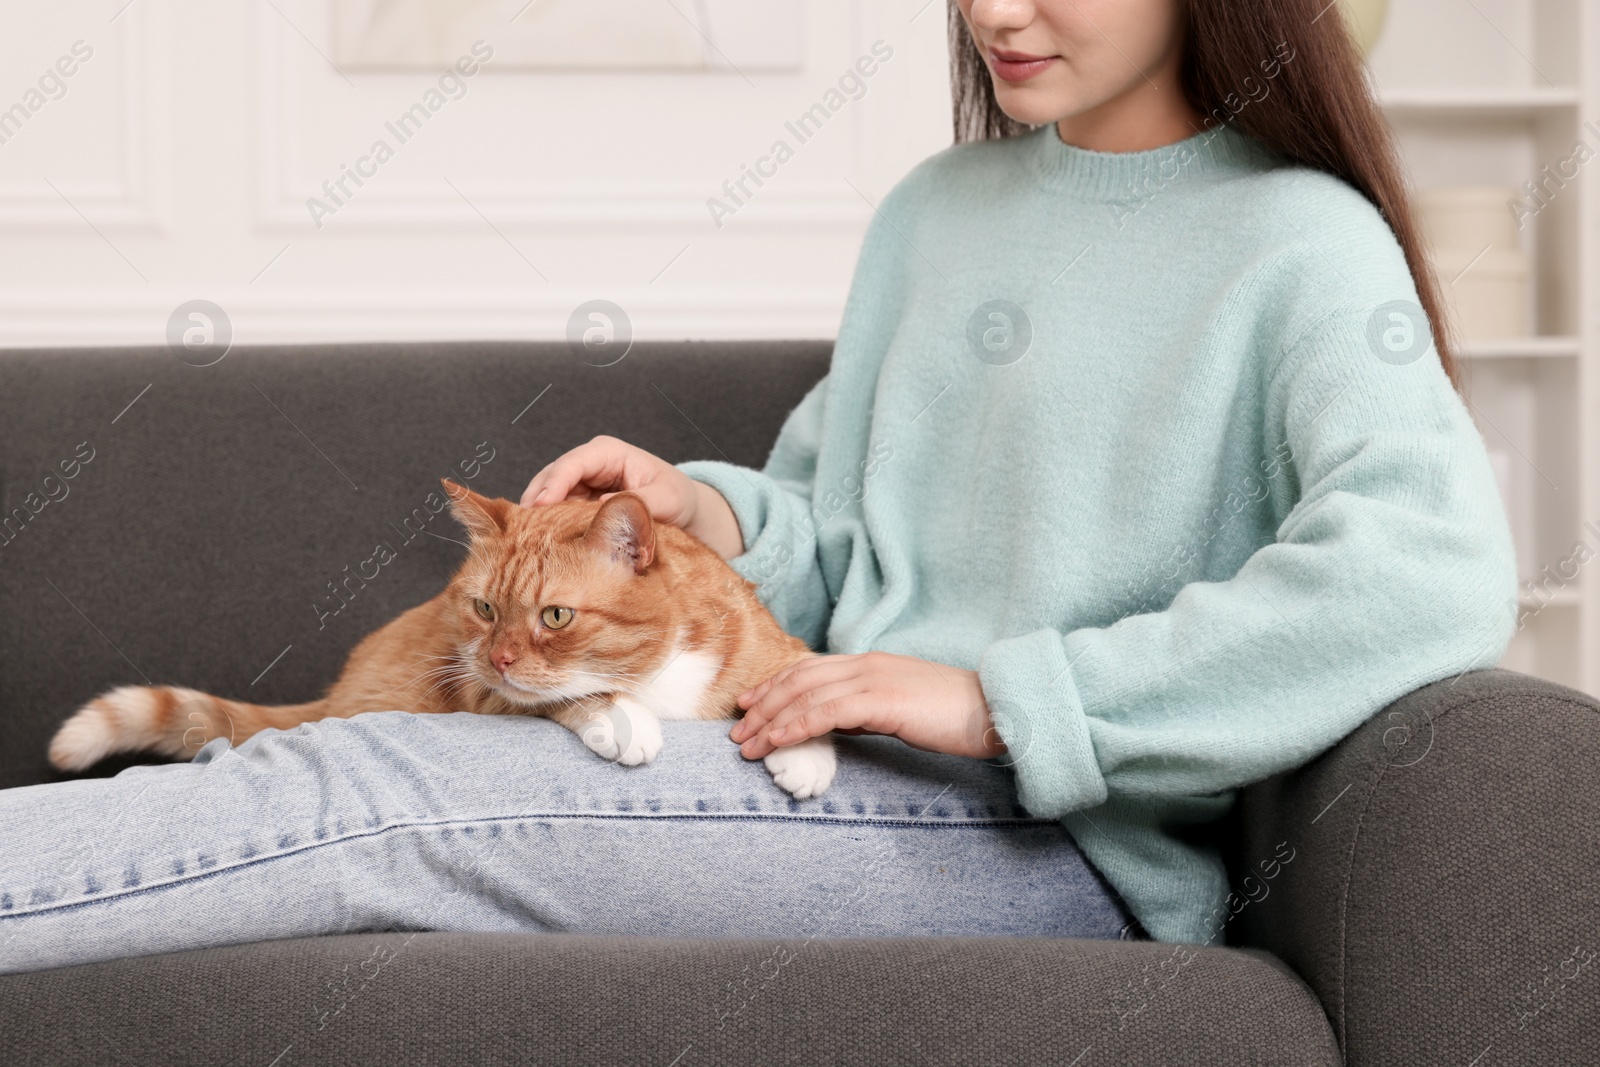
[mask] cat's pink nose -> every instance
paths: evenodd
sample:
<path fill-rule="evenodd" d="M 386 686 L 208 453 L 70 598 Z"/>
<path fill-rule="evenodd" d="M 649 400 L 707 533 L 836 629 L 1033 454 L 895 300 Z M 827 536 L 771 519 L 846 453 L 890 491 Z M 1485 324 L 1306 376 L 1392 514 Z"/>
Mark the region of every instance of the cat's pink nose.
<path fill-rule="evenodd" d="M 493 663 L 502 675 L 514 664 L 516 657 L 514 653 L 509 650 L 501 650 L 492 653 L 491 658 Z"/>

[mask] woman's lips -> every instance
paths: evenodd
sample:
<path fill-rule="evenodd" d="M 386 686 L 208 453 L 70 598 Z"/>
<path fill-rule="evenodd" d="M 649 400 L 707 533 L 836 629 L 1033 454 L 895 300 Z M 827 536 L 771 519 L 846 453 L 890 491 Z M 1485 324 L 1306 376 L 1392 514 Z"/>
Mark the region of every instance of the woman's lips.
<path fill-rule="evenodd" d="M 1001 50 L 990 50 L 990 58 L 993 69 L 1000 78 L 1009 82 L 1020 82 L 1032 78 L 1056 61 L 1060 57 L 1054 56 L 1037 56 L 1024 53 Z"/>

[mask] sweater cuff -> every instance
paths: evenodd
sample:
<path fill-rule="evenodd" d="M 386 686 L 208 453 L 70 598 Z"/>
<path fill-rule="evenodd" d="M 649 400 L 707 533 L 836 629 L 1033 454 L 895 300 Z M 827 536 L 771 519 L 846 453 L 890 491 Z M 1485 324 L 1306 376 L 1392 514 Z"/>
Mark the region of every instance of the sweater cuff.
<path fill-rule="evenodd" d="M 1097 806 L 1106 800 L 1107 788 L 1094 750 L 1080 694 L 1066 657 L 1062 634 L 1049 628 L 991 643 L 982 654 L 978 668 L 979 680 L 995 728 L 1009 752 L 1000 759 L 1013 765 L 1021 803 L 1035 817 L 1058 818 L 1070 812 Z"/>
<path fill-rule="evenodd" d="M 727 562 L 742 577 L 758 586 L 765 580 L 773 577 L 770 566 L 758 566 L 762 553 L 761 537 L 771 517 L 771 480 L 761 473 L 723 461 L 697 460 L 675 464 L 676 468 L 692 479 L 703 483 L 716 490 L 726 500 L 736 519 L 741 533 L 742 553 Z"/>

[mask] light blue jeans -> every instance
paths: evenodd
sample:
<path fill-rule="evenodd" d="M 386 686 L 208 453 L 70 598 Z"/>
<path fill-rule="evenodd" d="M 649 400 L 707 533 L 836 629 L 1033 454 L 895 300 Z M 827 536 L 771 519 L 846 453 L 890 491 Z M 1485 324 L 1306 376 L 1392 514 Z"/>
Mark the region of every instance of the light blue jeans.
<path fill-rule="evenodd" d="M 662 753 L 646 767 L 620 767 L 599 759 L 568 731 L 545 719 L 468 714 L 418 715 L 395 711 L 263 732 L 234 749 L 215 739 L 190 763 L 131 768 L 115 776 L 0 791 L 0 974 L 242 942 L 342 932 L 413 930 L 626 933 L 693 937 L 744 936 L 790 939 L 907 935 L 1042 935 L 1085 938 L 1129 937 L 1131 915 L 1057 822 L 1030 817 L 1018 806 L 1011 771 L 994 763 L 922 752 L 886 737 L 837 737 L 841 764 L 832 788 L 821 798 L 796 802 L 778 789 L 760 761 L 745 761 L 726 735 L 729 722 L 668 722 Z"/>

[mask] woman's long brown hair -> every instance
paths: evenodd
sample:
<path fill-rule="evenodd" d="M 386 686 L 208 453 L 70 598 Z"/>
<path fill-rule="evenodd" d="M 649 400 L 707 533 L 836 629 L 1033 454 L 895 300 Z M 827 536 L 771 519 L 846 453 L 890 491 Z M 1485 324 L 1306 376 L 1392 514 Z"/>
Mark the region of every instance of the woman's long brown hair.
<path fill-rule="evenodd" d="M 1178 0 L 1186 9 L 1188 28 L 1181 84 L 1190 104 L 1211 122 L 1231 119 L 1237 129 L 1290 159 L 1337 176 L 1361 192 L 1383 215 L 1402 249 L 1423 310 L 1432 328 L 1435 352 L 1452 385 L 1461 390 L 1453 334 L 1438 282 L 1426 257 L 1398 161 L 1393 135 L 1367 82 L 1359 55 L 1335 5 L 1326 0 Z M 1032 128 L 1007 117 L 996 101 L 991 77 L 954 0 L 949 1 L 949 34 L 955 142 L 1011 137 Z M 1283 41 L 1293 47 L 1293 57 L 1268 81 L 1259 64 L 1273 58 Z M 1264 83 L 1269 91 L 1239 106 Z"/>

